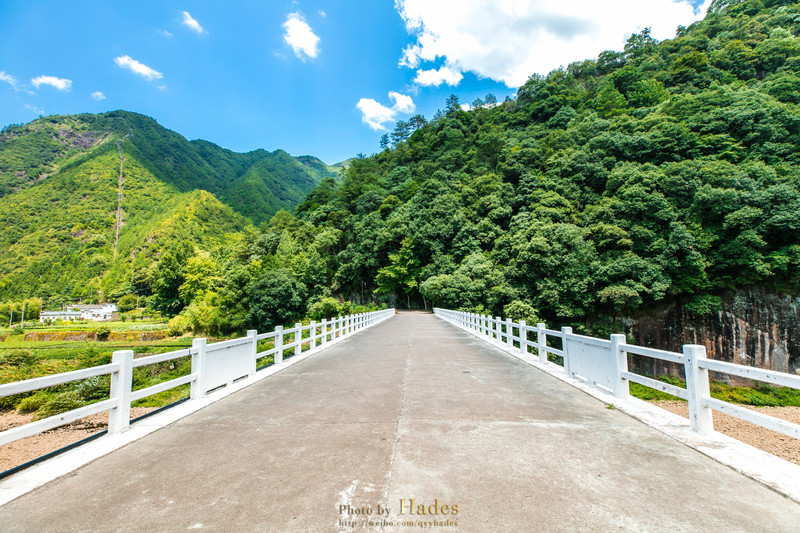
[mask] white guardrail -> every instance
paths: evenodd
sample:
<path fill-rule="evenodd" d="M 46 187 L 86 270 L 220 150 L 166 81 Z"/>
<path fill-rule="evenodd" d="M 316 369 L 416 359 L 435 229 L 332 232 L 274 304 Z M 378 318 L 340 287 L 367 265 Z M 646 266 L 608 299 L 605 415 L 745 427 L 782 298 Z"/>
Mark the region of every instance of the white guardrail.
<path fill-rule="evenodd" d="M 130 427 L 131 402 L 186 384 L 190 384 L 190 400 L 199 399 L 211 392 L 254 375 L 257 371 L 256 360 L 273 354 L 274 364 L 282 363 L 285 350 L 293 350 L 292 355 L 300 354 L 304 350 L 320 349 L 333 340 L 344 338 L 395 315 L 395 309 L 377 311 L 327 319 L 304 326 L 297 322 L 291 330 L 278 326 L 273 332 L 260 334 L 253 330 L 248 331 L 247 337 L 208 344 L 205 338 L 193 339 L 192 347 L 135 359 L 133 350 L 114 351 L 109 364 L 0 385 L 0 398 L 99 376 L 110 375 L 110 398 L 86 406 L 0 432 L 0 445 L 7 444 L 75 421 L 105 411 L 109 411 L 108 434 L 118 433 Z M 189 374 L 142 389 L 132 390 L 133 369 L 177 359 L 191 356 L 191 369 Z M 274 348 L 258 352 L 258 341 L 274 340 Z M 290 336 L 291 343 L 285 342 L 285 336 Z"/>
<path fill-rule="evenodd" d="M 540 363 L 548 365 L 548 353 L 562 357 L 565 374 L 605 390 L 620 398 L 629 398 L 629 383 L 633 382 L 665 392 L 688 401 L 690 425 L 695 432 L 706 434 L 713 432 L 712 410 L 716 410 L 800 440 L 800 425 L 780 419 L 711 397 L 708 370 L 776 385 L 800 389 L 800 376 L 707 359 L 705 347 L 700 345 L 684 345 L 682 354 L 628 344 L 624 334 L 611 335 L 610 339 L 601 339 L 574 334 L 571 327 L 564 327 L 560 331 L 547 329 L 543 322 L 531 327 L 523 321 L 515 322 L 511 319 L 435 308 L 434 313 L 443 319 L 472 333 L 488 342 L 499 344 L 509 350 L 518 350 L 525 357 L 533 355 L 528 349 L 533 349 Z M 680 364 L 685 368 L 686 388 L 677 387 L 628 371 L 628 353 Z M 557 349 L 548 345 L 549 338 L 560 338 L 562 349 Z M 529 339 L 528 333 L 536 334 L 536 340 Z"/>

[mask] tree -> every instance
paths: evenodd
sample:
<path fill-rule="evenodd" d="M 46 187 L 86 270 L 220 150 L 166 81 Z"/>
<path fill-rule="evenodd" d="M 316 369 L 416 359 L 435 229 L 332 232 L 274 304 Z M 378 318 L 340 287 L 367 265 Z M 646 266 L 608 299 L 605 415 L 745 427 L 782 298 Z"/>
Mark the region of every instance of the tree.
<path fill-rule="evenodd" d="M 375 290 L 376 293 L 396 293 L 400 291 L 405 292 L 407 299 L 407 307 L 410 308 L 410 294 L 418 287 L 420 270 L 418 263 L 413 254 L 410 238 L 406 237 L 402 241 L 400 250 L 397 253 L 389 255 L 390 264 L 378 270 L 376 281 L 378 286 Z"/>
<path fill-rule="evenodd" d="M 461 110 L 458 95 L 452 94 L 446 99 L 446 114 L 449 115 Z"/>
<path fill-rule="evenodd" d="M 201 298 L 205 292 L 216 288 L 222 282 L 219 264 L 206 252 L 198 252 L 187 260 L 184 270 L 184 281 L 179 288 L 178 292 L 182 302 L 187 306 L 196 299 Z"/>
<path fill-rule="evenodd" d="M 248 301 L 249 309 L 248 321 L 251 327 L 260 331 L 271 331 L 276 325 L 286 324 L 303 316 L 306 309 L 306 287 L 293 276 L 289 270 L 283 268 L 275 270 L 267 271 L 250 286 L 248 291 L 249 295 Z"/>
<path fill-rule="evenodd" d="M 154 277 L 154 295 L 153 304 L 156 309 L 169 316 L 177 315 L 184 308 L 184 303 L 181 298 L 180 289 L 185 280 L 184 269 L 188 260 L 194 253 L 193 245 L 184 240 L 175 243 L 164 253 L 158 263 Z"/>
<path fill-rule="evenodd" d="M 119 299 L 117 303 L 117 309 L 121 312 L 127 312 L 132 310 L 136 308 L 137 300 L 136 295 L 128 294 Z"/>
<path fill-rule="evenodd" d="M 381 136 L 380 141 L 380 146 L 381 150 L 386 150 L 388 147 L 390 141 L 389 140 L 389 135 L 385 133 Z"/>
<path fill-rule="evenodd" d="M 394 130 L 391 136 L 392 141 L 395 146 L 407 140 L 411 132 L 409 123 L 402 120 L 397 122 Z"/>

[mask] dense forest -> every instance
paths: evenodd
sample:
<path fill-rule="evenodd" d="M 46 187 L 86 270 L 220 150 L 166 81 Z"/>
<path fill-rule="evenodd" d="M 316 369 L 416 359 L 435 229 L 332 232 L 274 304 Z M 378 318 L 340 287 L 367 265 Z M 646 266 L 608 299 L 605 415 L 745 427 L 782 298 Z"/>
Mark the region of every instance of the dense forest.
<path fill-rule="evenodd" d="M 442 306 L 558 324 L 581 324 L 595 333 L 606 332 L 620 320 L 676 300 L 698 314 L 716 310 L 723 290 L 757 284 L 779 293 L 800 294 L 800 154 L 800 3 L 775 0 L 716 0 L 703 21 L 678 29 L 675 38 L 657 43 L 646 30 L 631 36 L 622 51 L 611 51 L 528 80 L 514 97 L 499 103 L 492 95 L 466 104 L 453 95 L 430 121 L 418 115 L 400 123 L 381 140 L 381 152 L 352 159 L 337 178 L 324 176 L 293 212 L 281 211 L 259 227 L 237 223 L 221 203 L 215 221 L 229 219 L 222 240 L 207 243 L 199 239 L 171 239 L 161 252 L 147 256 L 115 280 L 113 290 L 147 297 L 150 307 L 175 317 L 174 326 L 199 332 L 225 333 L 340 312 L 352 304 L 388 304 L 404 307 Z M 201 187 L 225 201 L 243 204 L 262 193 L 243 173 L 239 189 Z M 170 184 L 210 206 L 217 197 L 189 191 L 194 173 L 144 168 L 142 172 L 172 176 Z M 92 181 L 77 161 L 64 179 Z M 29 165 L 34 176 L 46 162 Z M 195 154 L 206 148 L 195 143 Z"/>

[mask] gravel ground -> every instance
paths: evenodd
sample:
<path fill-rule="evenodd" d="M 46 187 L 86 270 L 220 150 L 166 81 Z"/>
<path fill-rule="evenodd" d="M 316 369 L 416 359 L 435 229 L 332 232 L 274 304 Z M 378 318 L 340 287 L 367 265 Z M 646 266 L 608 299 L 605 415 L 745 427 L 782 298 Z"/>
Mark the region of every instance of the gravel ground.
<path fill-rule="evenodd" d="M 107 428 L 108 420 L 108 412 L 84 418 L 69 425 L 16 441 L 6 445 L 0 446 L 0 472 L 2 472 L 73 443 Z M 33 420 L 33 414 L 21 414 L 13 411 L 0 411 L 0 431 L 22 425 Z M 131 418 L 135 418 L 153 410 L 154 408 L 137 407 L 131 409 Z"/>
<path fill-rule="evenodd" d="M 794 463 L 800 465 L 800 440 L 769 430 L 720 412 L 714 411 L 713 415 L 714 429 L 719 432 Z M 742 406 L 774 417 L 783 419 L 800 425 L 800 407 L 793 406 L 783 407 L 764 407 Z M 688 419 L 688 404 L 682 401 L 672 400 L 652 401 L 656 405 Z"/>

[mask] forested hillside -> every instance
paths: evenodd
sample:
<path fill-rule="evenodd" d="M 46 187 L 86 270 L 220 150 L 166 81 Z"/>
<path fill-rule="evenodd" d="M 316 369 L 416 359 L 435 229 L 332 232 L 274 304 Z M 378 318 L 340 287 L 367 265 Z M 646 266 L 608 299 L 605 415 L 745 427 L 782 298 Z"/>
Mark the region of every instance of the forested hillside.
<path fill-rule="evenodd" d="M 427 122 L 419 116 L 398 124 L 381 154 L 354 161 L 340 186 L 324 181 L 298 209 L 298 216 L 321 232 L 338 234 L 336 267 L 328 281 L 336 291 L 363 299 L 387 293 L 400 305 L 436 305 L 560 323 L 589 322 L 594 328 L 677 299 L 696 312 L 712 311 L 720 304 L 719 291 L 756 283 L 773 291 L 797 294 L 800 256 L 800 156 L 797 149 L 800 138 L 800 5 L 794 1 L 715 1 L 704 21 L 679 29 L 674 39 L 656 43 L 646 30 L 630 37 L 623 51 L 605 51 L 595 59 L 573 63 L 546 76 L 532 76 L 514 98 L 498 104 L 492 96 L 471 103 L 469 112 L 452 96 L 443 111 Z"/>
<path fill-rule="evenodd" d="M 117 111 L 98 115 L 55 116 L 42 118 L 26 125 L 10 126 L 0 132 L 0 298 L 42 297 L 50 307 L 64 299 L 95 299 L 104 291 L 108 298 L 135 290 L 131 285 L 137 271 L 151 266 L 164 250 L 179 240 L 206 249 L 231 246 L 243 231 L 265 221 L 280 209 L 293 209 L 317 183 L 337 173 L 314 157 L 294 158 L 282 151 L 269 152 L 260 150 L 240 155 L 205 141 L 188 141 L 183 137 L 158 125 L 153 119 L 133 113 Z"/>

